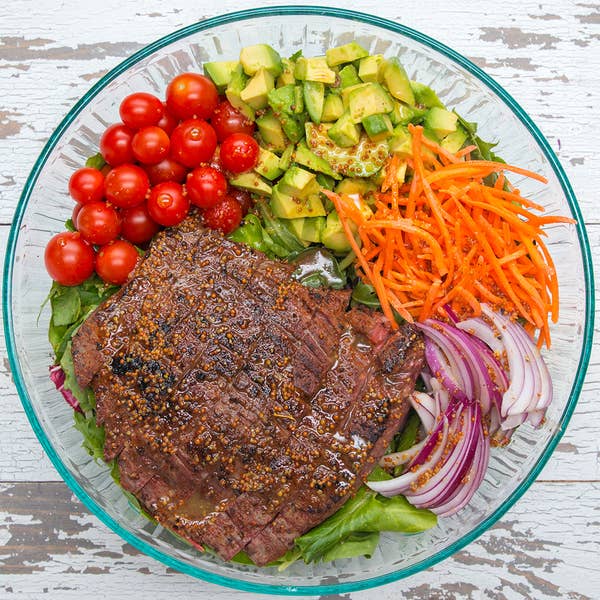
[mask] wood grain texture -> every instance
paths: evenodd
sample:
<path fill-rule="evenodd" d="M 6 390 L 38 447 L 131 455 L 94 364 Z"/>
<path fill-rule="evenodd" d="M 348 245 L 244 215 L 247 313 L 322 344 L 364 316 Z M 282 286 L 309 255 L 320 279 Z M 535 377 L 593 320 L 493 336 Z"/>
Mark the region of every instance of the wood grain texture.
<path fill-rule="evenodd" d="M 466 1 L 417 3 L 382 0 L 365 0 L 352 7 L 397 21 L 431 35 L 475 61 L 514 96 L 542 130 L 562 162 L 579 199 L 589 231 L 596 272 L 600 272 L 600 206 L 598 202 L 600 74 L 600 4 L 591 0 L 506 0 L 502 3 Z M 428 571 L 378 590 L 344 595 L 339 598 L 386 598 L 600 598 L 600 424 L 600 342 L 597 336 L 580 404 L 559 447 L 535 484 L 522 500 L 490 531 L 457 555 Z M 140 47 L 176 29 L 206 17 L 244 7 L 238 2 L 180 1 L 176 6 L 157 0 L 132 1 L 110 0 L 92 3 L 20 0 L 0 5 L 0 259 L 19 193 L 41 148 L 62 117 L 99 77 Z M 225 600 L 239 596 L 236 592 L 205 584 L 172 571 L 133 550 L 91 516 L 75 501 L 45 456 L 24 415 L 8 369 L 3 341 L 0 337 L 0 399 L 0 570 L 0 598 L 147 598 L 216 596 Z M 263 0 L 262 6 L 281 4 L 276 0 Z M 343 6 L 341 2 L 322 2 L 326 5 Z"/>

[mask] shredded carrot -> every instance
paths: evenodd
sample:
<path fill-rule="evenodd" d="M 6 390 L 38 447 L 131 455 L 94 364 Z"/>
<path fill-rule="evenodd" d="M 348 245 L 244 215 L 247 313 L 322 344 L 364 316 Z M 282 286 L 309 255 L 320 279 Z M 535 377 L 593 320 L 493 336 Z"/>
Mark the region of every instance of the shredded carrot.
<path fill-rule="evenodd" d="M 559 216 L 542 216 L 531 211 L 543 212 L 543 207 L 524 196 L 507 181 L 505 173 L 514 173 L 546 183 L 545 177 L 519 167 L 496 162 L 470 159 L 473 145 L 452 154 L 424 136 L 422 127 L 411 125 L 412 156 L 405 161 L 412 178 L 400 186 L 397 175 L 401 160 L 394 154 L 387 163 L 381 191 L 377 193 L 372 216 L 366 217 L 354 198 L 322 190 L 334 204 L 356 259 L 358 275 L 374 287 L 385 315 L 396 328 L 394 311 L 407 321 L 424 320 L 443 311 L 443 306 L 449 304 L 460 317 L 480 315 L 482 302 L 526 320 L 526 329 L 533 338 L 538 331 L 537 344 L 550 346 L 549 315 L 554 323 L 558 318 L 558 287 L 555 268 L 543 239 L 545 234 L 541 227 L 548 224 L 575 223 L 572 219 Z M 492 186 L 483 181 L 493 173 L 497 174 Z"/>

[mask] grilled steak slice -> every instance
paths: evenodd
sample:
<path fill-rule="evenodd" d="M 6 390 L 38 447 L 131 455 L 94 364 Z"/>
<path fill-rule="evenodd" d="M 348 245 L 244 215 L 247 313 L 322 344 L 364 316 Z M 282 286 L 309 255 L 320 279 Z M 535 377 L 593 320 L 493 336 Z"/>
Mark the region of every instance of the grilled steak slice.
<path fill-rule="evenodd" d="M 96 395 L 98 423 L 106 426 L 105 459 L 117 461 L 123 487 L 135 494 L 157 520 L 194 543 L 210 546 L 226 560 L 245 549 L 257 565 L 264 565 L 286 552 L 295 539 L 337 510 L 360 486 L 405 420 L 408 396 L 423 362 L 423 342 L 417 331 L 407 324 L 394 333 L 380 313 L 348 308 L 349 292 L 306 288 L 293 280 L 291 264 L 269 260 L 258 252 L 203 229 L 193 216 L 179 226 L 161 232 L 128 283 L 91 315 L 73 338 L 72 351 L 77 379 L 82 386 L 91 385 Z"/>

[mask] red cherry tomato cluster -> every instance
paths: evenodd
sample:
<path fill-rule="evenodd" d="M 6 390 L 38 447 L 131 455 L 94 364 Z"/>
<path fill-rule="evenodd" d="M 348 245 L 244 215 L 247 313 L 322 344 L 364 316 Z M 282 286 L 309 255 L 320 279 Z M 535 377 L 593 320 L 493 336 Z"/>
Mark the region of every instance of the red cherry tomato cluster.
<path fill-rule="evenodd" d="M 184 73 L 174 78 L 167 87 L 165 103 L 153 94 L 141 92 L 130 94 L 120 103 L 119 112 L 122 122 L 109 126 L 100 138 L 100 152 L 107 165 L 102 171 L 87 166 L 75 171 L 69 181 L 68 190 L 75 203 L 72 219 L 76 231 L 57 234 L 49 241 L 45 254 L 46 269 L 53 279 L 64 285 L 79 285 L 95 271 L 104 281 L 119 285 L 125 282 L 140 258 L 136 247 L 146 245 L 161 228 L 176 225 L 186 218 L 192 205 L 201 211 L 205 226 L 228 233 L 236 229 L 252 204 L 250 193 L 229 186 L 227 173 L 240 173 L 254 168 L 258 162 L 259 147 L 253 136 L 255 126 L 226 100 L 219 97 L 215 86 L 207 77 L 193 73 Z"/>

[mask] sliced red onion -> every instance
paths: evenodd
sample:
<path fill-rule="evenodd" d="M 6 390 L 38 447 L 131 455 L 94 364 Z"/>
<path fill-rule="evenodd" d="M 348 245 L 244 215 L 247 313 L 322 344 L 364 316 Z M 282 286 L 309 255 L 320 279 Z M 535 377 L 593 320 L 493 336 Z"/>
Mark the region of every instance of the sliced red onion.
<path fill-rule="evenodd" d="M 436 409 L 436 399 L 428 394 L 421 392 L 414 392 L 409 399 L 412 407 L 417 413 L 426 432 L 433 430 L 436 422 L 436 418 L 439 413 Z"/>
<path fill-rule="evenodd" d="M 456 324 L 456 327 L 483 341 L 491 350 L 499 356 L 501 356 L 504 350 L 502 342 L 496 335 L 492 327 L 481 318 L 471 318 Z"/>
<path fill-rule="evenodd" d="M 50 367 L 49 368 L 49 377 L 68 404 L 76 411 L 84 414 L 77 399 L 72 392 L 64 387 L 66 377 L 64 372 L 60 365 L 55 365 Z"/>

